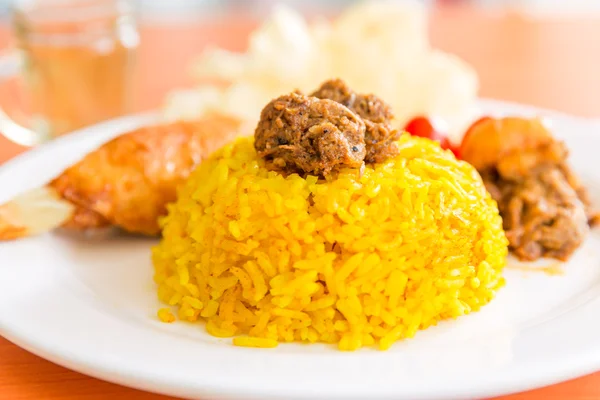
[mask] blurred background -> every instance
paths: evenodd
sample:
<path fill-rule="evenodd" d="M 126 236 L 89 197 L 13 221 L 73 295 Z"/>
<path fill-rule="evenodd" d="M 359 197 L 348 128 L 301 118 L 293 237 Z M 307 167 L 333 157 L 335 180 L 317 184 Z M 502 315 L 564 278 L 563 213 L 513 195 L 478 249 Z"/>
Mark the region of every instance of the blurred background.
<path fill-rule="evenodd" d="M 334 10 L 345 6 L 356 1 L 356 0 L 259 0 L 135 0 L 143 16 L 155 17 L 190 16 L 190 14 L 202 14 L 209 10 L 233 8 L 245 8 L 259 12 L 273 4 L 283 2 L 295 7 L 328 8 Z M 427 4 L 439 3 L 468 3 L 475 6 L 494 7 L 503 7 L 507 6 L 528 8 L 546 12 L 576 12 L 583 13 L 593 10 L 600 10 L 600 3 L 595 0 L 440 0 L 422 0 Z M 11 6 L 16 0 L 0 0 L 0 10 L 2 17 L 7 17 Z"/>
<path fill-rule="evenodd" d="M 587 117 L 600 117 L 600 0 L 422 0 L 429 10 L 428 34 L 432 47 L 457 55 L 473 66 L 479 78 L 480 96 L 541 106 Z M 268 15 L 275 4 L 284 3 L 303 13 L 309 20 L 319 15 L 333 17 L 356 0 L 138 0 L 134 2 L 139 39 L 132 81 L 132 105 L 127 113 L 160 108 L 166 96 L 175 88 L 184 88 L 196 84 L 190 73 L 191 65 L 207 47 L 216 46 L 229 50 L 242 51 L 247 47 L 249 35 Z M 10 20 L 12 0 L 0 0 L 0 48 L 9 49 L 14 46 L 15 39 Z M 3 160 L 11 157 L 23 149 L 0 138 Z M 14 99 L 16 89 L 0 92 L 3 108 Z"/>

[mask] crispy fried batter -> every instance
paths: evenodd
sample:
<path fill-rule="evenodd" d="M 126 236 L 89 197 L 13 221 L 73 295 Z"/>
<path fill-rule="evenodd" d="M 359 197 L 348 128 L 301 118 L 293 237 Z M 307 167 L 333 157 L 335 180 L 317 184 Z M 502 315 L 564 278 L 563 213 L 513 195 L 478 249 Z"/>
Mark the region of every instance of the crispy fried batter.
<path fill-rule="evenodd" d="M 0 220 L 0 240 L 8 240 L 8 241 L 17 239 L 25 237 L 29 234 L 27 228 L 20 226 L 18 227 L 7 224 L 4 221 Z"/>
<path fill-rule="evenodd" d="M 79 162 L 66 170 L 50 184 L 65 199 L 78 207 L 72 218 L 63 227 L 74 229 L 85 229 L 116 225 L 129 232 L 151 235 L 159 234 L 158 218 L 166 213 L 166 204 L 175 199 L 177 186 L 183 181 L 200 161 L 238 135 L 240 122 L 236 119 L 215 114 L 200 121 L 173 123 L 141 128 L 116 138 L 89 154 Z"/>

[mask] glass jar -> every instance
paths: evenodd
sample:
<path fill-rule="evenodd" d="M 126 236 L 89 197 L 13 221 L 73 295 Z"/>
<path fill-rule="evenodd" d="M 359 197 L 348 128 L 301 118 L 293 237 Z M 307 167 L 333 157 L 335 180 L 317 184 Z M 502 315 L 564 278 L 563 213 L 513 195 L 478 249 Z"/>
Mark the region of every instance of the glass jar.
<path fill-rule="evenodd" d="M 139 37 L 131 3 L 125 0 L 39 0 L 17 2 L 13 15 L 13 26 L 20 67 L 22 98 L 26 99 L 24 106 L 29 117 L 29 127 L 38 142 L 67 133 L 73 130 L 130 112 L 132 104 L 132 77 Z M 19 138 L 3 132 L 19 142 Z"/>

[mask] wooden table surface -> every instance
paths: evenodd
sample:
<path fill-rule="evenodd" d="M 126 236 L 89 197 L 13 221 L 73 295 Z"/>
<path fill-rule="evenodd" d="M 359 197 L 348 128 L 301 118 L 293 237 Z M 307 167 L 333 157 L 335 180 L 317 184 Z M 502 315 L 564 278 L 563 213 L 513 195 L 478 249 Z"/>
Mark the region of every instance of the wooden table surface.
<path fill-rule="evenodd" d="M 443 8 L 432 13 L 431 38 L 435 46 L 456 53 L 474 65 L 480 74 L 482 96 L 533 104 L 588 117 L 600 117 L 600 14 L 557 20 L 528 19 L 513 13 L 496 14 L 465 8 Z M 144 110 L 158 107 L 165 93 L 172 87 L 190 84 L 186 71 L 190 61 L 207 43 L 214 42 L 232 49 L 243 49 L 244 41 L 253 24 L 244 19 L 234 20 L 229 19 L 227 25 L 223 21 L 146 24 L 142 26 L 142 43 L 140 51 L 140 66 L 137 76 L 138 110 Z M 52 364 L 21 349 L 0 337 L 0 399 L 15 400 L 77 400 L 110 399 L 145 400 L 170 398 L 142 392 L 94 379 Z M 503 397 L 502 400 L 531 400 L 554 399 L 585 400 L 600 399 L 600 372 L 586 377 L 529 392 Z M 25 150 L 0 138 L 0 164 Z M 9 36 L 6 27 L 0 27 L 0 46 L 5 46 Z"/>

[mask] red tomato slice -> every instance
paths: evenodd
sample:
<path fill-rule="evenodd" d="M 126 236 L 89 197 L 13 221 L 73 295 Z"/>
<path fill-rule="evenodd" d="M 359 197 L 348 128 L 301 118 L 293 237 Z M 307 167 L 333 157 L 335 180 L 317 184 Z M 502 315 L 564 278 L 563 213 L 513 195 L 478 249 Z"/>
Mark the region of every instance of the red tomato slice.
<path fill-rule="evenodd" d="M 421 116 L 414 118 L 406 124 L 404 130 L 414 136 L 426 138 L 434 141 L 438 141 L 443 149 L 450 149 L 458 159 L 459 156 L 459 152 L 457 147 L 452 145 L 446 134 L 439 131 L 429 118 Z"/>
<path fill-rule="evenodd" d="M 414 136 L 422 137 L 434 140 L 438 138 L 439 134 L 429 119 L 425 117 L 420 116 L 413 119 L 407 123 L 404 129 L 409 133 Z"/>
<path fill-rule="evenodd" d="M 460 150 L 460 146 L 455 146 L 457 145 L 450 144 L 449 146 L 449 150 L 454 154 L 457 159 L 461 159 Z"/>

